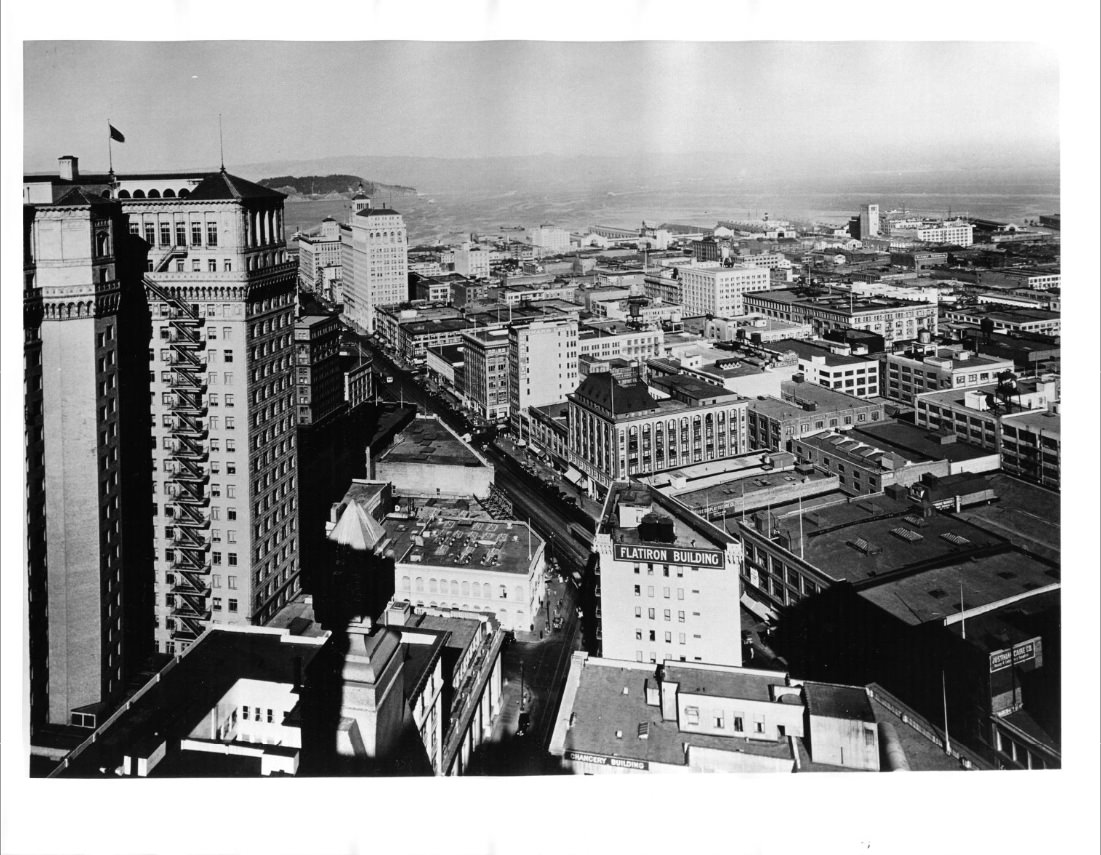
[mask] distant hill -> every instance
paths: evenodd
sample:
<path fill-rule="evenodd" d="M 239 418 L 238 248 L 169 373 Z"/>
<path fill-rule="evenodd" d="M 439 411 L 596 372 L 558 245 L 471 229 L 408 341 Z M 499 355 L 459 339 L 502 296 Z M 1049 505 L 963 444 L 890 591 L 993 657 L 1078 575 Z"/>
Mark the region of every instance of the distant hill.
<path fill-rule="evenodd" d="M 296 176 L 286 175 L 262 179 L 257 182 L 261 185 L 279 191 L 292 197 L 311 198 L 339 197 L 350 198 L 356 194 L 361 186 L 368 195 L 374 195 L 381 192 L 416 193 L 415 188 L 399 185 L 389 185 L 366 180 L 356 175 L 348 174 L 331 174 L 322 176 L 318 175 Z"/>

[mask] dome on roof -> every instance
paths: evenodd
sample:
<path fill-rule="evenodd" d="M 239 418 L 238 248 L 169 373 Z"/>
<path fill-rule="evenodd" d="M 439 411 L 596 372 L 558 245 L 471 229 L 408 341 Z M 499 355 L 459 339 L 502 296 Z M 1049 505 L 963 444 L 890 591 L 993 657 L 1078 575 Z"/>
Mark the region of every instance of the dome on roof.
<path fill-rule="evenodd" d="M 358 191 L 353 197 L 354 200 L 365 200 L 371 198 L 366 193 L 361 182 L 358 186 Z"/>

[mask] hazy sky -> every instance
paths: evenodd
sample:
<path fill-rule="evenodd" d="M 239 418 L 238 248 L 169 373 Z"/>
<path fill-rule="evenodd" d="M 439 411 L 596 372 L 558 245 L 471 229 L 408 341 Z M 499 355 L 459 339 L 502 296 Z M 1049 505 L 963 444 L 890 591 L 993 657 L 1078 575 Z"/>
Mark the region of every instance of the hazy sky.
<path fill-rule="evenodd" d="M 1035 45 L 1006 43 L 588 42 L 26 42 L 24 58 L 25 169 L 51 169 L 61 153 L 77 154 L 91 167 L 106 159 L 106 119 L 128 136 L 125 146 L 116 146 L 116 166 L 132 170 L 218 164 L 218 114 L 223 113 L 226 157 L 229 164 L 332 155 L 461 156 L 653 152 L 734 151 L 780 164 L 809 157 L 862 158 L 889 150 L 928 158 L 932 147 L 1053 149 L 1058 136 L 1058 65 L 1053 52 Z"/>

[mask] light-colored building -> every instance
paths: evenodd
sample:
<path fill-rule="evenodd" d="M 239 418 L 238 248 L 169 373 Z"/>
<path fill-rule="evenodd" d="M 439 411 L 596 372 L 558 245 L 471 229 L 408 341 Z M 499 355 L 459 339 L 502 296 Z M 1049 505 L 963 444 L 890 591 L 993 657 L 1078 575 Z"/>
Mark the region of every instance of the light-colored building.
<path fill-rule="evenodd" d="M 324 284 L 328 280 L 341 278 L 341 246 L 339 225 L 332 217 L 326 217 L 314 232 L 298 235 L 299 281 L 306 290 L 324 293 Z M 330 272 L 327 278 L 324 272 L 327 268 Z"/>
<path fill-rule="evenodd" d="M 528 237 L 537 257 L 562 254 L 570 251 L 571 244 L 569 231 L 549 224 L 544 224 L 528 231 Z"/>
<path fill-rule="evenodd" d="M 884 379 L 883 396 L 911 405 L 916 395 L 931 391 L 986 385 L 995 381 L 1001 372 L 1014 371 L 1014 360 L 989 357 L 956 347 L 941 347 L 931 342 L 929 334 L 924 334 L 905 351 L 885 354 L 883 358 Z"/>
<path fill-rule="evenodd" d="M 759 772 L 788 773 L 848 770 L 881 771 L 881 727 L 869 694 L 864 688 L 797 680 L 782 672 L 702 663 L 694 664 L 666 661 L 658 666 L 596 658 L 582 652 L 574 654 L 549 749 L 574 774 L 615 774 L 645 772 Z M 890 758 L 901 758 L 885 768 L 911 768 L 892 724 Z"/>
<path fill-rule="evenodd" d="M 492 615 L 505 630 L 531 632 L 545 597 L 544 579 L 545 561 L 543 540 L 524 522 L 446 516 L 422 505 L 413 519 L 404 519 L 390 515 L 383 525 L 394 553 L 394 598 L 421 607 L 455 609 Z"/>
<path fill-rule="evenodd" d="M 742 550 L 737 540 L 657 490 L 637 482 L 615 481 L 608 493 L 592 547 L 599 557 L 599 603 L 597 636 L 602 656 L 609 659 L 655 663 L 670 660 L 740 666 L 742 659 L 740 611 Z"/>
<path fill-rule="evenodd" d="M 880 231 L 879 204 L 866 204 L 861 207 L 859 217 L 859 238 L 874 237 L 879 235 Z"/>
<path fill-rule="evenodd" d="M 283 195 L 222 171 L 152 175 L 80 175 L 75 158 L 62 158 L 59 176 L 28 176 L 25 196 L 38 199 L 70 196 L 75 218 L 90 225 L 67 228 L 73 248 L 38 235 L 37 282 L 77 287 L 87 277 L 92 301 L 66 300 L 66 322 L 89 320 L 84 334 L 103 353 L 87 359 L 88 367 L 104 373 L 97 386 L 103 423 L 88 447 L 102 446 L 106 461 L 121 458 L 110 446 L 121 437 L 110 425 L 117 379 L 108 376 L 117 329 L 110 320 L 112 264 L 123 245 L 117 230 L 107 231 L 107 217 L 81 205 L 89 191 L 98 199 L 116 197 L 130 235 L 118 257 L 141 282 L 139 294 L 148 308 L 152 338 L 129 352 L 132 359 L 149 354 L 139 373 L 150 384 L 141 428 L 127 444 L 151 455 L 152 483 L 129 473 L 128 482 L 152 493 L 148 556 L 153 600 L 143 604 L 159 652 L 180 652 L 211 623 L 264 624 L 299 588 L 294 351 L 296 264 L 288 259 L 283 230 Z M 111 583 L 96 583 L 94 596 L 81 599 L 102 620 L 101 645 L 118 644 L 124 633 L 114 609 L 100 605 L 128 601 L 115 567 Z M 48 485 L 51 435 L 76 443 L 80 428 L 58 426 L 53 433 L 48 419 L 65 412 L 65 406 L 45 407 L 46 512 L 63 494 Z M 85 539 L 81 561 L 94 554 L 110 564 L 122 555 L 118 532 L 107 522 L 115 546 L 88 548 L 95 538 Z M 105 477 L 118 490 L 120 470 L 103 461 L 87 483 L 96 485 Z M 100 642 L 88 637 L 81 658 L 93 668 Z M 43 337 L 43 375 L 59 376 L 51 367 L 50 341 Z M 121 505 L 117 492 L 102 487 L 97 494 L 116 511 Z M 104 651 L 116 687 L 123 662 Z M 75 634 L 84 631 L 78 609 L 67 616 Z M 81 337 L 63 349 L 71 361 L 82 349 Z M 63 394 L 77 406 L 87 395 L 75 388 Z M 63 574 L 68 558 L 59 554 L 49 560 Z M 66 382 L 79 384 L 86 369 L 74 368 Z M 85 496 L 77 514 L 86 519 L 92 498 Z M 62 584 L 54 584 L 50 593 L 73 599 Z M 57 254 L 48 276 L 40 260 Z M 62 504 L 51 511 L 58 521 L 67 514 Z M 87 230 L 88 247 L 80 247 L 80 230 Z M 57 678 L 65 676 L 66 665 L 57 661 Z M 68 462 L 66 480 L 80 467 Z M 58 617 L 66 611 L 57 603 L 50 608 Z M 67 538 L 80 534 L 74 523 Z M 57 703 L 66 703 L 59 688 Z"/>
<path fill-rule="evenodd" d="M 644 360 L 661 355 L 665 335 L 660 328 L 638 328 L 632 327 L 623 322 L 604 322 L 592 321 L 580 326 L 577 343 L 579 356 L 589 355 L 601 359 L 622 358 L 628 360 Z"/>
<path fill-rule="evenodd" d="M 741 316 L 746 313 L 744 296 L 748 293 L 768 290 L 772 286 L 768 268 L 748 267 L 704 267 L 694 266 L 680 268 L 681 302 L 687 315 L 713 315 L 723 317 Z"/>
<path fill-rule="evenodd" d="M 514 430 L 521 436 L 527 421 L 529 408 L 561 402 L 578 386 L 578 325 L 575 319 L 555 320 L 535 321 L 526 325 L 514 325 L 509 330 L 509 380 L 510 414 Z"/>
<path fill-rule="evenodd" d="M 637 376 L 627 379 L 606 371 L 590 373 L 569 397 L 569 463 L 600 485 L 609 486 L 612 482 L 705 461 L 736 456 L 746 450 L 746 400 L 717 384 L 685 375 L 652 377 L 652 389 Z"/>
<path fill-rule="evenodd" d="M 497 422 L 508 418 L 510 405 L 509 384 L 509 331 L 505 328 L 465 331 L 462 337 L 464 360 L 463 382 L 460 391 L 466 405 L 488 421 Z"/>
<path fill-rule="evenodd" d="M 374 208 L 363 206 L 353 214 L 348 224 L 341 224 L 341 261 L 343 269 L 342 290 L 344 301 L 344 317 L 359 328 L 369 333 L 374 331 L 376 309 L 380 306 L 394 305 L 404 301 L 408 298 L 407 231 L 403 217 L 396 211 L 386 208 Z"/>
<path fill-rule="evenodd" d="M 1047 486 L 1058 487 L 1061 481 L 1059 464 L 1061 448 L 1058 381 L 1054 379 L 1016 380 L 1007 402 L 999 396 L 997 384 L 964 389 L 925 393 L 915 397 L 915 423 L 918 427 L 955 433 L 960 440 L 982 448 L 996 450 L 1001 456 L 1003 469 Z"/>
<path fill-rule="evenodd" d="M 943 316 L 946 321 L 971 324 L 979 326 L 985 319 L 992 323 L 994 331 L 1000 333 L 1035 333 L 1051 335 L 1059 335 L 1061 331 L 1061 312 L 1034 308 L 1014 307 L 1006 305 L 995 306 L 981 305 L 972 308 L 951 306 L 944 310 Z"/>
<path fill-rule="evenodd" d="M 800 323 L 811 323 L 815 336 L 824 337 L 831 330 L 863 330 L 882 335 L 888 344 L 896 340 L 913 340 L 921 328 L 929 330 L 935 336 L 937 332 L 938 308 L 936 304 L 906 301 L 885 297 L 858 297 L 853 294 L 832 293 L 824 294 L 803 292 L 791 289 L 779 289 L 758 293 L 746 294 L 744 300 L 747 312 L 757 312 L 773 318 Z"/>
<path fill-rule="evenodd" d="M 859 398 L 871 398 L 879 395 L 879 361 L 873 358 L 852 356 L 833 352 L 830 348 L 799 340 L 789 339 L 771 343 L 768 349 L 781 355 L 781 364 L 789 364 L 793 359 L 797 369 L 803 376 L 806 382 L 846 393 Z"/>
<path fill-rule="evenodd" d="M 490 274 L 490 251 L 470 242 L 465 242 L 458 247 L 448 250 L 441 254 L 441 263 L 447 265 L 456 273 L 471 279 L 488 278 Z"/>

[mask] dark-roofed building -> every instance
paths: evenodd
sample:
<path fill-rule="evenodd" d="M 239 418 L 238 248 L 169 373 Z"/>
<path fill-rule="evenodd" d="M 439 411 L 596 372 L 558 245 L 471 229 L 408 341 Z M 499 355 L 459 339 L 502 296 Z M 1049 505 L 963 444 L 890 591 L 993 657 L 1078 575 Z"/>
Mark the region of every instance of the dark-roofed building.
<path fill-rule="evenodd" d="M 863 437 L 854 437 L 850 431 L 842 433 L 832 430 L 826 432 L 790 440 L 790 450 L 801 460 L 837 477 L 841 490 L 852 495 L 880 493 L 892 485 L 909 485 L 926 475 L 949 475 L 949 467 L 946 460 L 928 458 L 914 454 L 904 455 L 893 450 L 880 447 Z"/>
<path fill-rule="evenodd" d="M 493 467 L 437 417 L 421 415 L 408 424 L 395 438 L 393 444 L 370 461 L 370 474 L 373 479 L 393 483 L 396 490 L 404 494 L 432 498 L 440 496 L 486 498 L 493 480 Z"/>
<path fill-rule="evenodd" d="M 591 372 L 569 397 L 570 463 L 597 483 L 606 486 L 616 480 L 645 475 L 690 464 L 736 456 L 746 450 L 745 420 L 747 401 L 720 385 L 687 375 L 651 376 L 650 387 L 637 374 L 632 380 L 611 372 Z"/>
<path fill-rule="evenodd" d="M 944 460 L 948 462 L 948 475 L 997 471 L 1000 466 L 999 454 L 958 441 L 956 433 L 942 430 L 933 431 L 900 421 L 883 421 L 876 423 L 863 423 L 852 430 L 853 436 L 883 449 L 896 451 L 904 456 L 922 457 L 933 460 Z"/>

